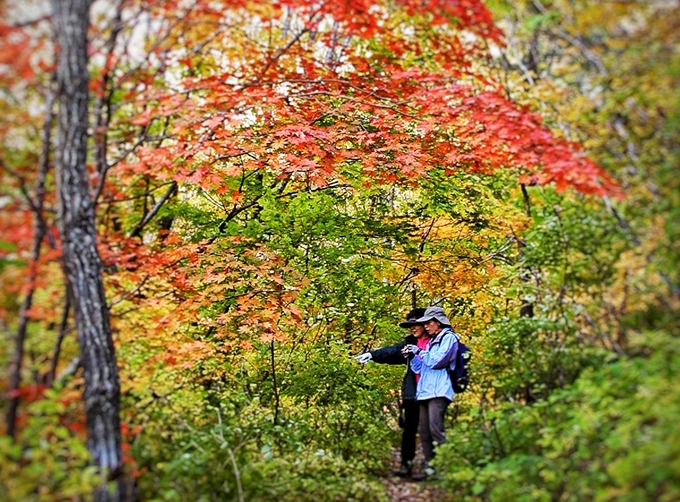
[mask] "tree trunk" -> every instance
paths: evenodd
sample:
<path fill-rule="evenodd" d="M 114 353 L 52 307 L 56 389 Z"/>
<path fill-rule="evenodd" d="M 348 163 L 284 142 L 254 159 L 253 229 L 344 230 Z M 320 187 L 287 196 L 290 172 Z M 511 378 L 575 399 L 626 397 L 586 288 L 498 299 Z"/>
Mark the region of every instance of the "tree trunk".
<path fill-rule="evenodd" d="M 121 500 L 122 492 L 118 487 L 109 492 L 106 481 L 117 480 L 116 486 L 121 486 L 123 462 L 122 457 L 119 410 L 120 404 L 120 387 L 116 359 L 102 277 L 102 264 L 97 250 L 94 203 L 90 194 L 87 168 L 88 116 L 88 74 L 87 33 L 89 17 L 90 0 L 52 0 L 54 23 L 59 50 L 57 72 L 59 105 L 57 142 L 55 150 L 58 197 L 58 223 L 62 244 L 63 266 L 75 318 L 85 383 L 84 400 L 88 438 L 88 448 L 94 464 L 102 469 L 103 482 L 93 496 L 98 501 Z"/>

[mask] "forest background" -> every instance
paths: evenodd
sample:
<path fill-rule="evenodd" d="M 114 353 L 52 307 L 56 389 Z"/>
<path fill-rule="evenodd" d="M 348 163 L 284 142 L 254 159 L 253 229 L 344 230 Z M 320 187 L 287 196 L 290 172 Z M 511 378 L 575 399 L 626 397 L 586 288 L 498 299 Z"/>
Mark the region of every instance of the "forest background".
<path fill-rule="evenodd" d="M 402 339 L 397 324 L 412 306 L 442 305 L 474 354 L 471 390 L 457 397 L 447 419 L 450 441 L 437 452 L 439 500 L 676 500 L 680 498 L 679 276 L 678 99 L 680 15 L 678 1 L 358 1 L 101 1 L 0 2 L 0 181 L 0 385 L 4 420 L 0 442 L 0 497 L 4 500 L 391 500 L 383 478 L 398 442 L 398 391 L 404 368 L 357 364 L 351 356 Z"/>

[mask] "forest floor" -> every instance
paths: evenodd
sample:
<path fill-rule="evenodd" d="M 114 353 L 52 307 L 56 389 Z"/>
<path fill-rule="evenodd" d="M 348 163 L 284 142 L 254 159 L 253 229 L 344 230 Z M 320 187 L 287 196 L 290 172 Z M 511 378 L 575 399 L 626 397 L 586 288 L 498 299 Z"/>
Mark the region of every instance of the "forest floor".
<path fill-rule="evenodd" d="M 398 448 L 392 451 L 392 458 L 390 469 L 382 480 L 382 483 L 390 497 L 391 500 L 397 502 L 435 502 L 446 500 L 445 493 L 441 488 L 436 487 L 432 481 L 415 481 L 410 478 L 401 478 L 392 474 L 392 471 L 398 469 L 400 464 L 400 454 Z M 413 472 L 417 472 L 423 460 L 419 445 L 415 461 L 416 467 Z"/>

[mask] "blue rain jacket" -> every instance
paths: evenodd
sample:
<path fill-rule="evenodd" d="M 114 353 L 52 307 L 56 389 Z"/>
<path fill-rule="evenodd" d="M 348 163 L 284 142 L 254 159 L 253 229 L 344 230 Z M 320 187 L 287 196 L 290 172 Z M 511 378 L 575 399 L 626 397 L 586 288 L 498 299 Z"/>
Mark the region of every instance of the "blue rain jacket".
<path fill-rule="evenodd" d="M 454 369 L 458 345 L 458 336 L 449 328 L 444 328 L 438 335 L 429 341 L 427 347 L 411 360 L 411 369 L 420 376 L 417 386 L 416 395 L 416 401 L 425 400 L 443 396 L 453 402 L 454 393 L 450 377 L 448 373 L 448 368 Z"/>

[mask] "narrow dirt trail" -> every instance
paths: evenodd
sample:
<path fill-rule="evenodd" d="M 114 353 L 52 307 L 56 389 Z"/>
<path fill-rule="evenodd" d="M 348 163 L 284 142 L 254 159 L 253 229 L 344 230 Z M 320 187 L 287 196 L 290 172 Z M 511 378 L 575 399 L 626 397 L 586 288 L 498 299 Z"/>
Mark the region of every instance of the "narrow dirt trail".
<path fill-rule="evenodd" d="M 416 482 L 409 478 L 400 478 L 391 474 L 391 470 L 396 470 L 400 464 L 399 451 L 395 449 L 392 453 L 392 458 L 390 470 L 381 481 L 392 501 L 397 502 L 442 502 L 447 500 L 446 492 L 435 486 L 433 482 L 429 481 L 424 481 Z M 422 461 L 420 450 L 418 446 L 418 453 L 415 460 L 417 465 L 421 465 Z"/>

